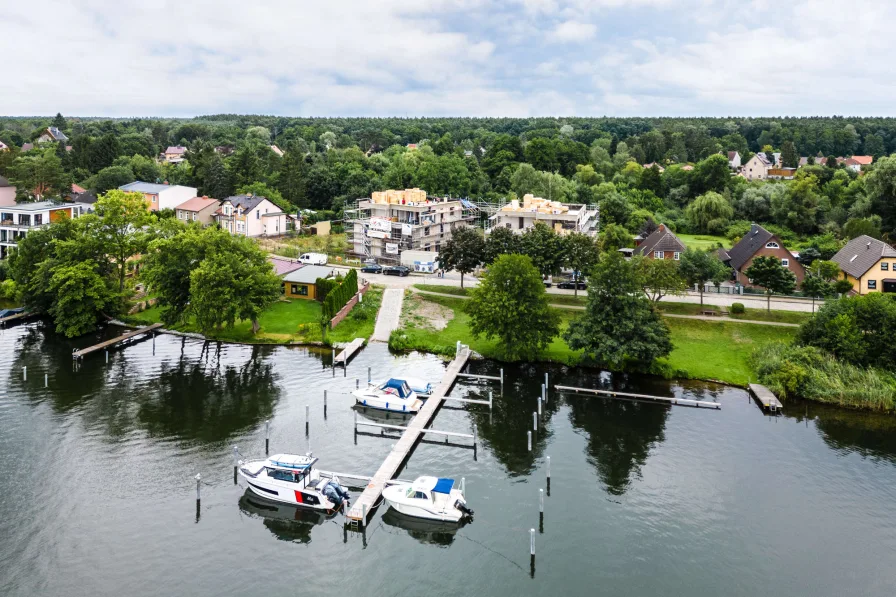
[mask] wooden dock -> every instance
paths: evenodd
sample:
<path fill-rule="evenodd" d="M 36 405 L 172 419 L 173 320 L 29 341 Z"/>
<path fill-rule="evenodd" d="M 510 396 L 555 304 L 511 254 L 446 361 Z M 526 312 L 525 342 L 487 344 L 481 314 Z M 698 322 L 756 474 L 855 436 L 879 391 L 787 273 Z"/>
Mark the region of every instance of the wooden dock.
<path fill-rule="evenodd" d="M 582 388 L 555 385 L 554 388 L 560 391 L 590 393 L 615 398 L 642 400 L 672 405 L 714 409 L 721 409 L 721 404 L 715 402 L 676 398 L 624 392 L 609 390 Z"/>
<path fill-rule="evenodd" d="M 72 351 L 73 359 L 79 359 L 94 352 L 108 348 L 128 339 L 143 335 L 156 329 L 162 327 L 163 323 L 156 323 L 145 327 L 127 332 L 117 337 L 83 349 Z"/>
<path fill-rule="evenodd" d="M 378 470 L 373 476 L 362 494 L 352 505 L 346 516 L 347 522 L 366 526 L 368 517 L 379 503 L 383 489 L 396 474 L 411 452 L 426 427 L 431 421 L 455 382 L 459 373 L 470 358 L 471 352 L 468 347 L 461 347 L 455 358 L 449 365 L 440 383 L 434 390 L 418 413 L 409 423 Z"/>
<path fill-rule="evenodd" d="M 771 390 L 764 386 L 759 384 L 749 384 L 749 389 L 754 396 L 763 408 L 771 412 L 777 412 L 778 410 L 783 408 L 783 405 L 778 399 Z"/>
<path fill-rule="evenodd" d="M 355 338 L 335 357 L 333 366 L 341 365 L 346 368 L 348 362 L 364 345 L 364 338 Z"/>
<path fill-rule="evenodd" d="M 20 313 L 0 318 L 0 325 L 4 325 L 8 322 L 13 322 L 11 321 L 30 319 L 28 318 L 36 317 L 36 314 L 27 312 L 22 312 L 24 313 Z"/>

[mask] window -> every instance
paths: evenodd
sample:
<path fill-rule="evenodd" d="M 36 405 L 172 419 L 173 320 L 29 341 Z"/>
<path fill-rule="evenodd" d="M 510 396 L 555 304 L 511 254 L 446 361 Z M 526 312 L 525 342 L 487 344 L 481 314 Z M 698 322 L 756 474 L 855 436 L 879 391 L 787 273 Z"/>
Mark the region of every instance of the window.
<path fill-rule="evenodd" d="M 880 267 L 881 265 L 880 269 L 883 271 L 888 271 L 889 266 L 888 262 L 881 262 Z"/>
<path fill-rule="evenodd" d="M 867 286 L 868 290 L 876 290 L 876 280 L 868 280 Z"/>
<path fill-rule="evenodd" d="M 196 219 L 196 215 L 197 215 L 194 211 L 192 214 L 192 220 L 195 221 Z"/>
<path fill-rule="evenodd" d="M 255 211 L 257 218 L 255 219 L 260 220 L 261 214 L 260 210 L 256 210 L 256 213 Z"/>
<path fill-rule="evenodd" d="M 26 214 L 19 214 L 19 222 L 18 222 L 20 226 L 30 226 L 31 224 L 31 219 L 30 215 Z"/>
<path fill-rule="evenodd" d="M 152 203 L 157 203 L 158 196 L 156 195 L 152 195 Z"/>
<path fill-rule="evenodd" d="M 308 296 L 308 285 L 292 284 L 291 287 L 291 294 L 298 296 Z"/>
<path fill-rule="evenodd" d="M 662 251 L 655 251 L 654 254 L 654 258 L 657 259 L 664 259 L 664 252 Z"/>
<path fill-rule="evenodd" d="M 780 248 L 779 244 L 775 242 L 769 242 L 765 245 L 767 249 L 776 249 Z"/>
<path fill-rule="evenodd" d="M 35 214 L 34 219 L 34 226 L 38 226 L 42 225 L 43 221 L 43 214 Z"/>
<path fill-rule="evenodd" d="M 787 258 L 783 259 L 782 258 L 781 262 L 783 266 L 788 267 L 789 265 L 789 259 L 785 259 Z"/>
<path fill-rule="evenodd" d="M 680 252 L 674 252 L 674 253 L 673 257 L 675 261 L 680 260 Z"/>

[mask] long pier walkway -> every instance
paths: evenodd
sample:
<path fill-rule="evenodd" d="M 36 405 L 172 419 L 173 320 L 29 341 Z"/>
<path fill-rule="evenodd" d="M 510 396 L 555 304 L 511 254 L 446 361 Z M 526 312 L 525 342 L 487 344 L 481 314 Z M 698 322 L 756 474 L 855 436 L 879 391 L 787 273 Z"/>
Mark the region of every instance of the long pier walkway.
<path fill-rule="evenodd" d="M 83 349 L 73 351 L 73 359 L 78 359 L 82 358 L 86 355 L 112 346 L 123 341 L 152 331 L 158 328 L 162 327 L 163 323 L 156 323 L 145 327 L 125 333 L 117 337 Z"/>
<path fill-rule="evenodd" d="M 347 523 L 359 523 L 366 527 L 368 517 L 376 506 L 386 485 L 396 474 L 411 452 L 426 427 L 430 422 L 450 391 L 460 372 L 469 360 L 471 353 L 469 347 L 462 346 L 454 360 L 450 363 L 439 385 L 435 388 L 423 407 L 408 424 L 405 430 L 370 481 L 360 497 L 353 504 L 347 515 Z"/>

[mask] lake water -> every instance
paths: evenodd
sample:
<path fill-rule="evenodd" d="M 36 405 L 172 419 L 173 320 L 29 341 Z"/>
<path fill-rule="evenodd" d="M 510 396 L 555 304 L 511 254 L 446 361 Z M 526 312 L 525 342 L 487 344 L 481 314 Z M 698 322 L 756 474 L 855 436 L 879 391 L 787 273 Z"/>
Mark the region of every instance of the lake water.
<path fill-rule="evenodd" d="M 550 367 L 551 383 L 591 387 L 603 382 L 643 392 L 719 401 L 720 411 L 608 400 L 595 397 L 552 395 L 531 453 L 525 444 L 545 367 L 508 368 L 502 396 L 499 384 L 461 382 L 451 395 L 483 399 L 495 388 L 495 409 L 475 405 L 439 411 L 434 428 L 469 433 L 476 425 L 481 443 L 479 451 L 425 443 L 416 448 L 401 478 L 427 474 L 466 478 L 467 500 L 477 515 L 463 528 L 430 527 L 394 516 L 381 507 L 364 534 L 344 532 L 341 515 L 329 520 L 249 496 L 232 480 L 232 444 L 248 457 L 264 455 L 264 420 L 271 419 L 271 452 L 306 452 L 305 405 L 311 405 L 310 443 L 322 469 L 372 474 L 396 440 L 353 433 L 350 391 L 372 366 L 374 378 L 403 373 L 438 380 L 446 364 L 430 355 L 391 356 L 384 345 L 367 346 L 351 363 L 346 377 L 329 369 L 330 353 L 297 348 L 221 345 L 163 335 L 113 351 L 107 365 L 102 352 L 89 357 L 73 372 L 71 349 L 91 344 L 104 334 L 67 342 L 35 323 L 0 330 L 0 596 L 298 595 L 612 595 L 617 596 L 892 595 L 896 586 L 896 418 L 840 411 L 815 405 L 788 404 L 784 416 L 766 417 L 742 390 L 698 382 L 679 385 L 655 379 L 615 377 L 595 371 Z M 545 487 L 545 456 L 551 456 L 552 484 L 539 530 L 538 490 Z M 529 528 L 537 529 L 535 574 L 529 562 Z M 202 473 L 202 506 L 197 517 L 194 475 Z M 478 360 L 472 370 L 496 374 L 498 365 Z M 327 418 L 323 411 L 323 390 L 329 390 Z"/>

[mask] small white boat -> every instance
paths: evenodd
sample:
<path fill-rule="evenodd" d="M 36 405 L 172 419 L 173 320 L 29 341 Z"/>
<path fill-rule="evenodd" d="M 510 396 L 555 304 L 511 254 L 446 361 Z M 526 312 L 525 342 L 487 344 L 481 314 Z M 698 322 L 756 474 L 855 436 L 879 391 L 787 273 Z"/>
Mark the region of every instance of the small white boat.
<path fill-rule="evenodd" d="M 404 379 L 392 378 L 378 385 L 372 384 L 365 388 L 354 391 L 353 394 L 356 398 L 357 403 L 371 408 L 399 412 L 418 412 L 424 403 L 411 388 Z"/>
<path fill-rule="evenodd" d="M 462 491 L 454 488 L 454 480 L 427 476 L 417 478 L 413 483 L 398 483 L 390 485 L 383 490 L 383 498 L 392 508 L 404 515 L 419 518 L 441 521 L 459 522 L 464 518 L 474 514 L 467 506 Z"/>
<path fill-rule="evenodd" d="M 238 460 L 238 469 L 240 474 L 247 482 L 251 491 L 264 498 L 314 510 L 332 511 L 337 509 L 344 503 L 348 505 L 349 494 L 336 477 L 322 477 L 319 471 L 313 468 L 318 459 L 309 455 L 276 454 L 267 459 L 244 462 Z"/>

